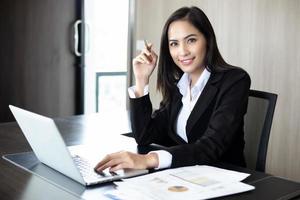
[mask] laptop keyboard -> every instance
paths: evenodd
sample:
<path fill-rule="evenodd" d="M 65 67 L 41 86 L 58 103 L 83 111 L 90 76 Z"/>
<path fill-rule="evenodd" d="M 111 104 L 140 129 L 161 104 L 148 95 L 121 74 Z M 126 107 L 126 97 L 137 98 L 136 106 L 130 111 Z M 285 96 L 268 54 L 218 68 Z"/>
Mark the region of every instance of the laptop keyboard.
<path fill-rule="evenodd" d="M 74 161 L 80 172 L 85 179 L 97 179 L 107 177 L 116 176 L 117 174 L 113 172 L 97 172 L 94 170 L 94 166 L 93 168 L 88 161 L 81 157 L 77 155 L 76 155 L 72 157 Z"/>

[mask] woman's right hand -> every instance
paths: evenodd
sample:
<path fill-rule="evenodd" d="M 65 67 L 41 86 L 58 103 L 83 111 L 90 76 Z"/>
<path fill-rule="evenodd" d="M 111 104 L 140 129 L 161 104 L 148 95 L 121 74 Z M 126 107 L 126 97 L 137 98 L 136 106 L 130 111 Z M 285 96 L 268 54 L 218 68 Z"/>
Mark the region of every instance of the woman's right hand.
<path fill-rule="evenodd" d="M 144 87 L 148 84 L 149 84 L 149 79 L 156 66 L 157 60 L 157 54 L 150 48 L 152 48 L 152 44 L 150 44 L 147 48 L 143 49 L 141 53 L 136 57 L 133 60 L 133 70 L 136 82 L 136 93 L 137 97 L 142 96 L 143 96 Z"/>

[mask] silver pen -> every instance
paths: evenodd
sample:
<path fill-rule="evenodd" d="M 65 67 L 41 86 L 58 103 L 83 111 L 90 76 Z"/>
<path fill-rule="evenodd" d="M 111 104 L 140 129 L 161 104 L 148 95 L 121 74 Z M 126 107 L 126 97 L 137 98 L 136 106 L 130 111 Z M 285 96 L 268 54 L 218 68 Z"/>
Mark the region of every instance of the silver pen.
<path fill-rule="evenodd" d="M 148 43 L 147 40 L 144 39 L 145 48 L 150 52 L 151 52 L 151 47 Z M 152 62 L 152 56 L 150 55 L 151 56 L 146 55 L 146 56 L 149 60 L 149 62 Z"/>

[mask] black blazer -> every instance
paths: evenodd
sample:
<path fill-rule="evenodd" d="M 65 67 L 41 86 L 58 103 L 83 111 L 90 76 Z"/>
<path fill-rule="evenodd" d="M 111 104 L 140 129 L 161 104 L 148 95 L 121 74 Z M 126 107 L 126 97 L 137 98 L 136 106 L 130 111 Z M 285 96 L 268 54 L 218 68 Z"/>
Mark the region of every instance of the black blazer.
<path fill-rule="evenodd" d="M 160 144 L 168 147 L 166 150 L 172 154 L 172 163 L 171 167 L 176 167 L 200 164 L 213 164 L 218 161 L 230 163 L 241 166 L 245 166 L 245 162 L 243 153 L 244 145 L 244 133 L 243 129 L 244 123 L 244 115 L 247 109 L 248 95 L 251 81 L 249 75 L 243 70 L 239 68 L 236 68 L 221 72 L 216 73 L 212 72 L 210 77 L 187 121 L 186 130 L 188 140 L 188 144 L 179 136 L 175 133 L 177 117 L 182 106 L 182 96 L 178 89 L 174 94 L 171 103 L 159 109 L 152 113 L 152 106 L 149 95 L 134 99 L 130 99 L 132 131 L 136 141 L 140 145 L 148 145 L 152 143 Z"/>

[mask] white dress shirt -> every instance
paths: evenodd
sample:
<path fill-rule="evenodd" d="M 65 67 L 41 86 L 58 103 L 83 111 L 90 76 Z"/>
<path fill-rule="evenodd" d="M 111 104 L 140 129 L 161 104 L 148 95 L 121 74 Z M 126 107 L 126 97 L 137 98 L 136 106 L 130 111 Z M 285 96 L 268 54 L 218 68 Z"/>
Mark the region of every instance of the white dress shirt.
<path fill-rule="evenodd" d="M 182 103 L 183 105 L 178 115 L 176 126 L 176 132 L 184 141 L 188 142 L 186 131 L 186 124 L 189 117 L 195 105 L 205 86 L 211 74 L 206 68 L 202 73 L 194 86 L 190 88 L 191 81 L 188 74 L 184 73 L 177 85 L 182 96 Z M 160 150 L 156 151 L 151 151 L 157 153 L 159 160 L 159 166 L 155 169 L 167 168 L 171 166 L 172 160 L 172 155 L 168 152 L 164 150 Z M 128 88 L 129 98 L 136 98 L 134 91 L 135 91 L 135 86 L 131 86 L 133 87 Z M 149 93 L 148 88 L 148 84 L 144 90 L 144 95 L 147 95 Z"/>
<path fill-rule="evenodd" d="M 182 103 L 183 105 L 179 113 L 177 120 L 176 127 L 176 131 L 179 136 L 188 143 L 186 131 L 186 124 L 189 117 L 195 105 L 205 86 L 210 76 L 210 72 L 209 71 L 205 69 L 202 73 L 200 77 L 198 79 L 195 85 L 191 88 L 190 87 L 190 82 L 189 75 L 186 73 L 183 74 L 177 85 L 182 96 Z"/>

